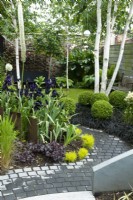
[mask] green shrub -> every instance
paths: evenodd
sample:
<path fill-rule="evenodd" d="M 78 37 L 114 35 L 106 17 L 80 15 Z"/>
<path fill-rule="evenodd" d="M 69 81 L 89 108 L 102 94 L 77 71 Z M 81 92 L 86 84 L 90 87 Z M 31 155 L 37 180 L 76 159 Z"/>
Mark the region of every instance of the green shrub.
<path fill-rule="evenodd" d="M 79 95 L 78 99 L 78 103 L 82 104 L 83 105 L 90 105 L 91 99 L 91 98 L 94 93 L 93 91 L 86 91 L 88 92 L 84 92 Z"/>
<path fill-rule="evenodd" d="M 111 65 L 108 69 L 107 74 L 107 76 L 110 80 L 112 78 L 113 72 L 114 74 L 115 65 Z"/>
<path fill-rule="evenodd" d="M 108 68 L 107 75 L 108 79 L 111 79 L 114 72 L 116 66 L 113 64 Z M 118 81 L 120 77 L 119 73 L 118 73 L 115 81 L 117 82 Z"/>
<path fill-rule="evenodd" d="M 66 77 L 64 76 L 60 77 L 56 77 L 56 81 L 57 87 L 61 87 L 65 88 L 67 85 L 66 81 Z M 73 85 L 73 80 L 69 79 L 68 78 L 68 83 L 69 87 L 72 87 Z"/>
<path fill-rule="evenodd" d="M 78 154 L 79 161 L 80 160 L 81 160 L 85 158 L 88 154 L 88 150 L 85 148 L 80 148 L 77 154 Z"/>
<path fill-rule="evenodd" d="M 126 105 L 126 101 L 124 100 L 127 94 L 126 92 L 122 91 L 115 90 L 117 91 L 113 91 L 109 96 L 109 102 L 116 108 L 124 109 Z"/>
<path fill-rule="evenodd" d="M 75 151 L 70 151 L 72 152 L 66 152 L 65 155 L 65 161 L 71 162 L 75 162 L 77 159 L 77 155 Z"/>
<path fill-rule="evenodd" d="M 95 78 L 94 75 L 85 75 L 83 78 L 82 82 L 82 86 L 85 88 L 91 88 L 89 87 L 93 88 L 91 87 L 92 85 L 94 89 L 94 82 Z"/>
<path fill-rule="evenodd" d="M 83 136 L 82 134 L 81 140 L 82 138 L 82 143 L 83 147 L 85 147 L 89 149 L 92 149 L 94 146 L 95 139 L 94 139 L 93 135 L 85 134 Z"/>
<path fill-rule="evenodd" d="M 102 119 L 106 119 L 111 118 L 111 117 L 113 113 L 113 106 L 108 102 L 104 100 L 98 100 L 100 101 L 96 101 L 92 106 L 91 111 L 92 116 L 96 118 Z"/>
<path fill-rule="evenodd" d="M 124 121 L 128 124 L 133 125 L 133 92 L 130 92 L 130 90 L 126 97 L 125 99 L 124 99 L 127 104 L 126 109 L 124 111 Z"/>
<path fill-rule="evenodd" d="M 73 99 L 67 97 L 63 97 L 62 99 L 61 97 L 61 102 L 64 104 L 64 108 L 66 112 L 70 115 L 75 113 L 76 105 Z"/>
<path fill-rule="evenodd" d="M 96 101 L 100 100 L 104 100 L 108 102 L 109 100 L 109 98 L 103 93 L 94 93 L 91 98 L 91 105 L 93 105 Z"/>

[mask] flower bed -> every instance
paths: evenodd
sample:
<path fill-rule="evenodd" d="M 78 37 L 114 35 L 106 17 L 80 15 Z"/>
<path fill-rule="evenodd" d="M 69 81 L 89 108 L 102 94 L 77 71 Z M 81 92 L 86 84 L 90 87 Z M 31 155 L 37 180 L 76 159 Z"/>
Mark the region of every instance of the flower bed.
<path fill-rule="evenodd" d="M 94 140 L 93 136 L 86 134 L 86 138 L 82 138 L 82 132 L 77 125 L 70 124 L 70 114 L 73 114 L 75 111 L 75 103 L 69 98 L 68 100 L 67 98 L 63 99 L 63 95 L 57 93 L 55 89 L 56 81 L 55 79 L 49 79 L 45 81 L 45 77 L 37 77 L 33 83 L 26 82 L 26 85 L 22 85 L 21 89 L 17 89 L 13 83 L 11 75 L 8 70 L 7 76 L 4 81 L 0 95 L 0 105 L 3 109 L 1 115 L 2 115 L 1 122 L 0 133 L 2 149 L 1 154 L 1 165 L 3 169 L 7 169 L 12 162 L 12 157 L 14 161 L 14 165 L 22 163 L 26 165 L 32 165 L 33 163 L 36 165 L 46 162 L 58 162 L 64 160 L 67 162 L 74 162 L 83 158 L 88 155 L 88 149 L 93 148 L 94 144 Z M 75 141 L 81 144 L 77 145 L 72 148 Z M 12 134 L 7 134 L 8 130 L 10 127 L 12 128 L 10 132 Z M 6 156 L 6 166 L 3 161 L 3 160 Z M 5 126 L 5 118 L 7 121 L 7 126 Z M 9 147 L 9 140 L 10 141 L 10 149 Z M 72 149 L 69 153 L 69 148 Z M 12 149 L 12 152 L 7 150 Z M 8 64 L 10 68 L 12 67 Z M 45 84 L 45 88 L 43 87 Z M 74 157 L 71 155 L 75 155 Z"/>

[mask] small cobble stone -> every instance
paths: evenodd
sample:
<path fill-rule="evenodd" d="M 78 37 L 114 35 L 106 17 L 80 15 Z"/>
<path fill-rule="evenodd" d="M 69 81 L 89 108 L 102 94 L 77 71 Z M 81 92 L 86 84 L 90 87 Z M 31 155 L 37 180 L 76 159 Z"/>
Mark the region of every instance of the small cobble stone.
<path fill-rule="evenodd" d="M 40 168 L 43 170 L 49 170 L 49 167 L 45 166 Z"/>
<path fill-rule="evenodd" d="M 0 181 L 9 179 L 9 176 L 7 175 L 2 175 L 4 176 L 0 176 Z"/>
<path fill-rule="evenodd" d="M 53 170 L 46 170 L 46 172 L 48 175 L 51 174 L 55 174 L 55 171 Z"/>
<path fill-rule="evenodd" d="M 15 194 L 18 200 L 19 199 L 26 198 L 27 197 L 26 193 L 18 193 L 16 194 Z"/>
<path fill-rule="evenodd" d="M 33 170 L 30 168 L 24 168 L 24 170 L 23 168 L 24 172 L 29 172 Z"/>
<path fill-rule="evenodd" d="M 13 173 L 15 174 L 10 174 L 9 177 L 12 178 L 17 178 L 18 176 L 18 174 L 17 174 Z"/>
<path fill-rule="evenodd" d="M 53 189 L 47 189 L 47 193 L 49 194 L 52 194 L 57 193 L 57 189 L 55 188 L 51 188 Z"/>
<path fill-rule="evenodd" d="M 46 171 L 37 171 L 37 174 L 40 175 L 46 175 Z"/>
<path fill-rule="evenodd" d="M 35 191 L 28 191 L 27 193 L 27 197 L 30 197 L 38 195 L 37 194 L 37 192 Z"/>
<path fill-rule="evenodd" d="M 41 190 L 37 190 L 36 193 L 37 191 L 37 195 L 43 195 L 47 194 L 47 190 L 45 189 Z"/>
<path fill-rule="evenodd" d="M 20 173 L 24 171 L 21 169 L 15 169 L 15 171 L 14 169 L 15 173 Z"/>
<path fill-rule="evenodd" d="M 67 169 L 74 169 L 74 166 L 67 166 Z"/>
<path fill-rule="evenodd" d="M 41 170 L 40 167 L 33 167 L 34 172 L 35 171 L 37 171 Z"/>
<path fill-rule="evenodd" d="M 34 171 L 30 171 L 32 172 L 28 172 L 29 177 L 30 176 L 34 176 L 38 174 Z"/>
<path fill-rule="evenodd" d="M 19 187 L 21 188 L 13 188 L 13 192 L 16 194 L 25 192 L 24 191 L 23 188 Z"/>
<path fill-rule="evenodd" d="M 20 176 L 18 177 L 25 177 L 29 175 L 25 172 L 17 174 Z"/>
<path fill-rule="evenodd" d="M 59 168 L 56 166 L 50 166 L 50 168 L 49 166 L 50 170 L 57 170 Z"/>
<path fill-rule="evenodd" d="M 68 192 L 67 188 L 57 188 L 57 192 L 60 193 L 64 193 Z"/>

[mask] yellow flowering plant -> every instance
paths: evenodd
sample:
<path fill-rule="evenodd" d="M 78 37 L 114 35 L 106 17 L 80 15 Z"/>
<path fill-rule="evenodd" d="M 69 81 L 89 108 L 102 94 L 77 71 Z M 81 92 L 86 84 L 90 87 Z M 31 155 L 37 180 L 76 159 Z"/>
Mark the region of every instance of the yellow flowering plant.
<path fill-rule="evenodd" d="M 75 162 L 77 159 L 77 155 L 75 151 L 70 151 L 72 152 L 66 152 L 65 157 L 65 161 L 70 162 Z"/>
<path fill-rule="evenodd" d="M 79 160 L 81 160 L 85 158 L 88 154 L 88 150 L 85 148 L 80 148 L 78 152 L 77 152 Z"/>
<path fill-rule="evenodd" d="M 82 134 L 82 130 L 78 128 L 76 128 L 75 131 L 76 135 L 81 135 Z"/>
<path fill-rule="evenodd" d="M 94 139 L 93 135 L 90 135 L 86 133 L 87 134 L 82 135 L 81 140 L 82 138 L 82 143 L 83 147 L 85 147 L 89 149 L 92 149 L 94 146 L 95 139 Z"/>

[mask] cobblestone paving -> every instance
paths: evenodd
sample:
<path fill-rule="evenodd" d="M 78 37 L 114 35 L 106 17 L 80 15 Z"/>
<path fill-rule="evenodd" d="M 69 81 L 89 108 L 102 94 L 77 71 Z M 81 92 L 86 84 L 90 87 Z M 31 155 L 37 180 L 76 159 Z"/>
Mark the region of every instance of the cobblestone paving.
<path fill-rule="evenodd" d="M 122 141 L 118 138 L 110 135 L 108 135 L 102 132 L 88 129 L 89 128 L 82 127 L 84 132 L 91 132 L 94 136 L 96 141 L 94 150 L 87 156 L 87 158 L 79 162 L 67 164 L 66 163 L 56 164 L 52 166 L 48 166 L 29 168 L 10 170 L 6 175 L 0 176 L 0 200 L 15 200 L 23 198 L 28 197 L 47 194 L 67 192 L 71 192 L 92 190 L 92 166 L 96 166 L 95 165 L 131 149 L 132 149 L 132 146 Z"/>

